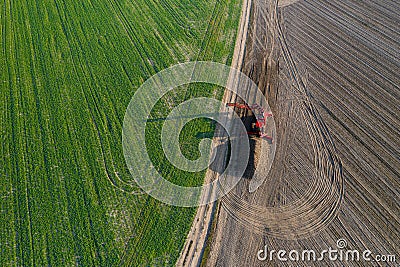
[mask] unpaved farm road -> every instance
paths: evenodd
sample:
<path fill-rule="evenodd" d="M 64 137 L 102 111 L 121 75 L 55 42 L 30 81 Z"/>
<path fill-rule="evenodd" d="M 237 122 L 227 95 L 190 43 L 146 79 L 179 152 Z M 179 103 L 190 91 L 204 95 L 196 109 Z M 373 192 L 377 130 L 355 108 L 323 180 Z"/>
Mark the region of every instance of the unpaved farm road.
<path fill-rule="evenodd" d="M 400 3 L 396 1 L 358 0 L 301 0 L 290 5 L 279 5 L 271 0 L 253 0 L 244 56 L 240 69 L 255 81 L 264 92 L 274 113 L 277 130 L 277 148 L 274 163 L 263 185 L 254 193 L 248 193 L 249 179 L 241 181 L 230 194 L 221 200 L 218 207 L 206 261 L 208 266 L 399 266 L 400 256 L 400 120 L 400 75 L 400 43 Z M 275 254 L 272 260 L 259 261 L 256 254 L 266 246 L 270 250 L 300 251 L 313 250 L 318 253 L 330 247 L 337 250 L 337 242 L 340 238 L 348 242 L 344 250 L 371 251 L 374 255 L 397 255 L 397 262 L 378 262 L 329 260 L 326 256 L 322 261 L 281 261 Z M 267 161 L 262 151 L 255 151 L 255 161 Z M 199 261 L 194 261 L 182 265 L 195 267 Z"/>

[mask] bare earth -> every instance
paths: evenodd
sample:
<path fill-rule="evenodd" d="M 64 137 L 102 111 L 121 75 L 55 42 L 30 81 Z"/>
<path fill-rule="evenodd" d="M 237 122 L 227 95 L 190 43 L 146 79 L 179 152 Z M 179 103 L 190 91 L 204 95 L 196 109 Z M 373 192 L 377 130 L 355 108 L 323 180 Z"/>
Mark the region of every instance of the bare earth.
<path fill-rule="evenodd" d="M 234 64 L 255 81 L 264 92 L 273 111 L 277 129 L 277 150 L 273 166 L 264 184 L 254 193 L 249 193 L 249 180 L 245 179 L 227 196 L 220 201 L 206 266 L 398 266 L 400 259 L 400 153 L 399 88 L 400 50 L 398 25 L 400 21 L 400 4 L 395 1 L 317 0 L 284 1 L 278 5 L 277 1 L 252 0 L 244 3 L 243 14 L 251 7 L 251 16 L 242 16 Z M 324 260 L 317 262 L 284 262 L 277 259 L 263 261 L 257 260 L 257 252 L 267 245 L 270 250 L 310 250 L 321 251 L 329 247 L 335 248 L 338 239 L 347 240 L 346 249 L 363 251 L 369 249 L 376 255 L 397 255 L 397 263 L 353 261 L 345 262 Z M 200 208 L 178 266 L 198 266 L 204 250 L 205 241 L 210 229 L 212 213 L 217 208 L 213 205 Z M 266 162 L 265 152 L 254 149 L 254 161 Z M 249 26 L 247 35 L 243 26 L 247 19 Z M 246 40 L 246 50 L 239 40 Z M 240 54 L 244 52 L 243 60 Z"/>

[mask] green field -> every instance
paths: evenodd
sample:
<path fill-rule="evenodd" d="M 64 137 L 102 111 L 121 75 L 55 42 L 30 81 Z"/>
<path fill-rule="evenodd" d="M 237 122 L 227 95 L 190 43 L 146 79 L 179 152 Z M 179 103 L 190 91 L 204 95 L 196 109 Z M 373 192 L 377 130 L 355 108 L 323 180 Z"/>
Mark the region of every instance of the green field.
<path fill-rule="evenodd" d="M 124 162 L 121 141 L 122 123 L 126 108 L 136 89 L 151 75 L 176 63 L 192 60 L 210 60 L 230 64 L 242 1 L 170 0 L 151 1 L 139 0 L 93 0 L 89 1 L 67 0 L 44 1 L 40 0 L 15 1 L 7 0 L 0 3 L 0 56 L 0 179 L 0 266 L 165 266 L 174 265 L 191 224 L 196 209 L 178 208 L 166 206 L 146 195 L 132 194 L 134 187 L 123 182 L 132 180 Z M 150 127 L 148 148 L 154 163 L 167 178 L 177 183 L 190 185 L 201 183 L 205 173 L 185 173 L 170 166 L 157 145 L 162 121 Z M 168 99 L 160 102 L 153 117 L 165 116 L 170 108 L 170 99 L 175 104 L 196 95 L 211 96 L 215 89 L 204 85 L 180 88 Z M 182 147 L 188 156 L 195 158 L 199 139 L 196 133 L 212 131 L 213 127 L 208 120 L 198 120 L 187 126 L 181 136 Z"/>

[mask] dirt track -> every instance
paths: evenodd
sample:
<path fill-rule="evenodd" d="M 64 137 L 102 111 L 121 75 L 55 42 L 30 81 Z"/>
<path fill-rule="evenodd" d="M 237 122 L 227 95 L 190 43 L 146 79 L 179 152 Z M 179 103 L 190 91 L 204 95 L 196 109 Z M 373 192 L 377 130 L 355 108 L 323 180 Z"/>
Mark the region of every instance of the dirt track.
<path fill-rule="evenodd" d="M 175 266 L 197 266 L 201 263 L 207 239 L 211 230 L 211 224 L 213 219 L 217 204 L 216 202 L 207 205 L 198 207 L 192 226 L 189 232 L 185 243 L 178 260 Z M 232 63 L 232 68 L 240 69 L 244 58 L 246 41 L 246 37 L 248 33 L 248 24 L 250 19 L 251 9 L 251 0 L 243 0 L 242 8 L 242 12 L 240 20 Z M 213 164 L 222 169 L 225 167 L 228 150 L 228 145 L 222 143 L 224 138 L 219 137 L 214 137 L 212 145 L 213 152 L 217 155 Z M 204 183 L 207 184 L 219 178 L 219 171 L 209 169 L 206 174 Z M 224 95 L 223 102 L 229 102 L 234 99 L 231 92 L 227 90 Z M 209 197 L 216 192 L 204 192 L 205 198 Z M 222 131 L 222 129 L 217 129 L 216 136 L 218 136 L 218 131 Z"/>
<path fill-rule="evenodd" d="M 263 186 L 253 194 L 248 193 L 249 180 L 244 180 L 232 193 L 221 201 L 216 227 L 207 262 L 207 266 L 292 266 L 290 262 L 271 261 L 259 262 L 256 253 L 266 245 L 271 249 L 313 249 L 319 252 L 330 246 L 335 248 L 337 239 L 346 239 L 349 249 L 370 250 L 380 254 L 400 254 L 399 163 L 399 56 L 399 34 L 394 27 L 399 24 L 399 5 L 393 1 L 303 1 L 278 9 L 276 16 L 274 6 L 262 1 L 253 1 L 251 23 L 242 70 L 247 74 L 265 91 L 274 113 L 278 129 L 278 146 L 274 165 Z M 324 261 L 315 263 L 311 262 L 297 262 L 295 266 L 342 266 L 343 262 Z M 347 266 L 366 266 L 365 262 L 348 262 Z M 393 263 L 375 263 L 375 266 L 397 266 Z M 343 180 L 346 194 L 344 199 L 341 184 Z M 264 160 L 261 151 L 256 160 Z M 275 29 L 273 23 L 275 19 L 279 22 Z"/>

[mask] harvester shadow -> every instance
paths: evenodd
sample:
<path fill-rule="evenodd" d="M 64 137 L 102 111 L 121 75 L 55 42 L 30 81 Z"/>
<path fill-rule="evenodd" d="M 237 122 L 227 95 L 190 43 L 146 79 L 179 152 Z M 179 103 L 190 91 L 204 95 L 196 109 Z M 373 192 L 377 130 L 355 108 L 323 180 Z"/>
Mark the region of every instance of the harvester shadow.
<path fill-rule="evenodd" d="M 256 161 L 255 158 L 255 152 L 257 145 L 259 137 L 252 136 L 247 134 L 234 136 L 228 136 L 228 134 L 221 124 L 211 119 L 210 122 L 215 125 L 215 131 L 203 132 L 199 132 L 195 135 L 197 139 L 202 139 L 206 138 L 211 139 L 219 139 L 220 144 L 214 147 L 212 153 L 219 156 L 215 157 L 214 161 L 210 163 L 209 168 L 213 171 L 219 174 L 223 174 L 226 168 L 230 162 L 231 144 L 230 140 L 234 138 L 249 138 L 249 157 L 247 166 L 242 178 L 251 179 L 255 172 Z M 184 115 L 177 117 L 171 117 L 157 118 L 147 119 L 146 122 L 157 122 L 170 120 L 175 120 L 191 118 L 193 119 L 200 118 L 208 117 L 221 116 L 221 113 L 205 113 L 198 116 Z M 252 125 L 256 122 L 256 118 L 253 116 L 242 116 L 241 119 L 246 128 L 247 132 L 251 132 L 255 129 L 252 129 Z M 220 156 L 225 154 L 226 152 L 226 157 L 221 158 Z"/>
<path fill-rule="evenodd" d="M 222 115 L 222 113 L 203 113 L 205 114 L 188 115 L 184 115 L 176 117 L 170 117 L 154 118 L 150 118 L 143 121 L 146 122 L 155 122 L 166 121 L 170 121 L 184 119 L 191 119 L 204 118 L 208 118 L 217 117 Z"/>
<path fill-rule="evenodd" d="M 213 148 L 214 149 L 213 153 L 220 155 L 221 153 L 225 153 L 227 149 L 226 147 L 228 146 L 228 150 L 227 154 L 226 159 L 223 163 L 218 158 L 218 156 L 209 166 L 209 168 L 213 171 L 219 174 L 223 174 L 226 168 L 230 163 L 230 142 L 229 140 L 224 142 Z M 254 138 L 250 138 L 246 136 L 243 138 L 249 138 L 250 153 L 246 169 L 242 177 L 243 178 L 250 179 L 254 176 L 256 167 L 255 152 L 257 142 Z M 236 163 L 231 163 L 234 164 Z"/>
<path fill-rule="evenodd" d="M 218 138 L 221 143 L 214 147 L 212 153 L 215 155 L 226 155 L 226 159 L 222 161 L 222 158 L 216 157 L 209 167 L 213 171 L 219 174 L 223 174 L 226 168 L 230 164 L 231 144 L 231 139 L 236 138 L 248 138 L 249 142 L 249 156 L 247 166 L 242 178 L 251 179 L 255 172 L 256 164 L 255 153 L 259 137 L 257 138 L 247 135 L 248 134 L 237 136 L 228 136 L 226 131 L 221 127 L 217 127 L 217 130 L 214 132 L 200 132 L 195 136 L 198 138 Z M 254 122 L 254 118 L 250 117 L 243 117 L 242 120 L 245 125 L 247 130 L 249 130 L 248 125 Z"/>

